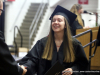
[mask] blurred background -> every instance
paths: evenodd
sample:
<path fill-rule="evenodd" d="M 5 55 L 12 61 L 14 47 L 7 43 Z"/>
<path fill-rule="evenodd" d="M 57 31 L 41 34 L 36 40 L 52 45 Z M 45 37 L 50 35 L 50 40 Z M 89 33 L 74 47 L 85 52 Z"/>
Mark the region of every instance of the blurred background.
<path fill-rule="evenodd" d="M 9 47 L 12 54 L 17 53 L 18 55 L 18 49 L 22 48 L 22 47 L 26 49 L 26 51 L 31 49 L 33 45 L 37 42 L 36 41 L 46 36 L 48 36 L 49 31 L 50 27 L 50 22 L 49 18 L 51 14 L 57 5 L 60 5 L 64 7 L 69 10 L 70 10 L 73 5 L 76 4 L 81 4 L 84 10 L 88 11 L 90 13 L 84 13 L 83 12 L 82 17 L 84 20 L 85 26 L 88 26 L 92 28 L 95 27 L 100 26 L 100 0 L 4 0 L 4 10 L 1 16 L 0 17 L 0 30 L 4 32 L 5 37 L 5 41 Z M 25 54 L 19 54 L 23 56 Z"/>

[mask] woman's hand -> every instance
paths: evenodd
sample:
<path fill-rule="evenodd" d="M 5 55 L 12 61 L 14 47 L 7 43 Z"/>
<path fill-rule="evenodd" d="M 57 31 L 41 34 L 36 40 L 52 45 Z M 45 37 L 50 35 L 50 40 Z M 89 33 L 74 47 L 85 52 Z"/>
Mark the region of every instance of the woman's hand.
<path fill-rule="evenodd" d="M 71 71 L 73 71 L 72 68 L 69 68 L 65 69 L 62 73 L 62 75 L 72 75 L 73 72 Z"/>
<path fill-rule="evenodd" d="M 84 27 L 82 28 L 84 29 L 91 28 L 88 26 Z"/>
<path fill-rule="evenodd" d="M 18 65 L 23 69 L 23 71 L 22 75 L 25 75 L 27 71 L 26 67 L 22 65 Z"/>

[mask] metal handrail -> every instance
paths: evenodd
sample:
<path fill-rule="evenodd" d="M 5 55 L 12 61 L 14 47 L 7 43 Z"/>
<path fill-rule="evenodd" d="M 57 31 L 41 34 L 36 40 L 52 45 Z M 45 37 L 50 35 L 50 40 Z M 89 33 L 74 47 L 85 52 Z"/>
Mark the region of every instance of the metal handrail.
<path fill-rule="evenodd" d="M 34 20 L 32 21 L 32 23 L 29 29 L 29 48 L 31 48 L 31 38 L 32 38 L 33 34 L 37 28 L 37 24 L 40 18 L 41 18 L 41 15 L 42 15 L 45 6 L 45 3 L 42 2 L 39 7 L 36 14 Z M 37 18 L 37 19 L 36 18 Z M 35 24 L 34 24 L 35 23 Z M 34 27 L 33 26 L 34 26 Z M 33 29 L 32 29 L 33 28 Z"/>
<path fill-rule="evenodd" d="M 16 50 L 15 51 L 15 55 L 18 56 L 18 49 L 17 44 L 15 38 L 15 29 L 17 28 L 18 31 L 20 35 L 21 39 L 21 46 L 20 47 L 24 46 L 23 45 L 23 37 L 20 31 L 16 25 L 14 28 L 14 41 Z"/>
<path fill-rule="evenodd" d="M 25 0 L 17 16 L 10 30 L 11 32 L 14 26 L 15 26 L 15 22 L 16 22 L 19 16 L 19 15 L 21 12 L 27 0 Z"/>
<path fill-rule="evenodd" d="M 41 8 L 42 4 L 40 4 L 37 11 L 35 16 L 32 22 L 29 30 L 31 30 L 35 22 L 37 17 L 38 17 L 39 12 Z"/>

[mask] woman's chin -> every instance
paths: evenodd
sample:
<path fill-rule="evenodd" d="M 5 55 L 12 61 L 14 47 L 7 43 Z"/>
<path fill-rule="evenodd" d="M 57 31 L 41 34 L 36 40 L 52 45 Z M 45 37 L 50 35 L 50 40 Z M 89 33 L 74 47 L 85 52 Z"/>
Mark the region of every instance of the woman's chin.
<path fill-rule="evenodd" d="M 55 33 L 61 32 L 58 30 L 54 30 L 54 34 Z"/>

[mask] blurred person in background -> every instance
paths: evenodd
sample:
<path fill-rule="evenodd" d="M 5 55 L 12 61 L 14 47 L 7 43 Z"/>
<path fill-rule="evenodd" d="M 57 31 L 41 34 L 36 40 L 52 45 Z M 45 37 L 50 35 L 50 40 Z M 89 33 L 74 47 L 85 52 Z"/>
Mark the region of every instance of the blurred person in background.
<path fill-rule="evenodd" d="M 70 26 L 71 30 L 71 32 L 73 36 L 76 35 L 76 29 L 85 29 L 90 27 L 88 26 L 85 27 L 84 25 L 84 21 L 81 16 L 82 12 L 83 14 L 83 9 L 81 5 L 79 4 L 74 4 L 70 10 L 71 12 L 77 15 L 77 17 L 73 24 Z"/>
<path fill-rule="evenodd" d="M 17 63 L 12 56 L 10 52 L 6 43 L 5 42 L 4 36 L 3 32 L 0 31 L 0 75 L 24 75 L 25 74 L 27 70 L 22 66 L 18 66 Z M 0 0 L 0 17 L 3 11 L 3 0 Z"/>

